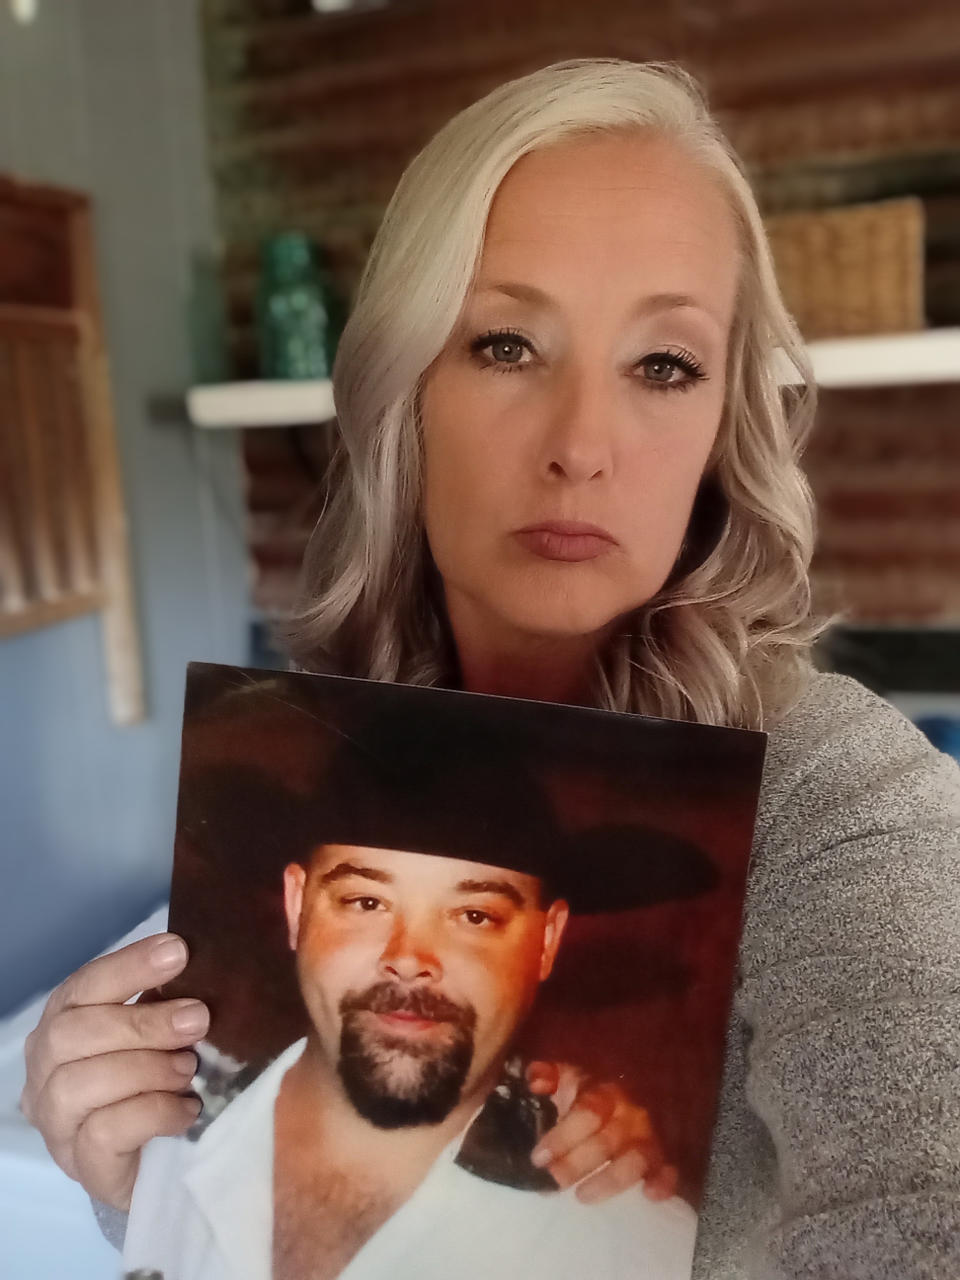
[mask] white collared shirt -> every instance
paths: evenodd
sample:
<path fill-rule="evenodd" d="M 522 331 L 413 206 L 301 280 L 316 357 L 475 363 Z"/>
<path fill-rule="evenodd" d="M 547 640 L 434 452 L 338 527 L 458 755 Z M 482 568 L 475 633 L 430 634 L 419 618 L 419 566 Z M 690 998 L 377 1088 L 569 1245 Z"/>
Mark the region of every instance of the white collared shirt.
<path fill-rule="evenodd" d="M 598 1205 L 584 1206 L 571 1191 L 541 1194 L 511 1188 L 476 1177 L 455 1164 L 460 1135 L 443 1150 L 416 1191 L 364 1245 L 340 1274 L 339 1280 L 582 1280 L 690 1280 L 697 1216 L 681 1198 L 654 1204 L 635 1188 Z M 271 1280 L 272 1255 L 274 1105 L 285 1073 L 301 1055 L 305 1039 L 287 1048 L 193 1143 L 181 1138 L 157 1138 L 145 1146 L 130 1212 L 123 1254 L 125 1269 L 158 1269 L 166 1280 Z"/>

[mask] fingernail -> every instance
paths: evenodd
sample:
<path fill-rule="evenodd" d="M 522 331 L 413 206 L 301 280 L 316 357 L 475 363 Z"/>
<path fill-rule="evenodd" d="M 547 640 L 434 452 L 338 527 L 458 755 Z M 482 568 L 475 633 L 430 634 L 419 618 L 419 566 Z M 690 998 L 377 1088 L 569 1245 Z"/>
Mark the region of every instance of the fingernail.
<path fill-rule="evenodd" d="M 173 937 L 163 940 L 154 947 L 151 953 L 151 961 L 157 969 L 169 970 L 184 962 L 187 954 L 185 945 L 181 939 Z"/>
<path fill-rule="evenodd" d="M 193 1093 L 185 1095 L 185 1099 L 193 1109 L 196 1117 L 200 1115 L 203 1110 L 203 1103 L 199 1095 Z"/>
<path fill-rule="evenodd" d="M 190 1001 L 173 1011 L 171 1020 L 175 1031 L 182 1034 L 199 1035 L 206 1030 L 208 1022 L 208 1014 L 204 1005 L 196 1001 Z"/>
<path fill-rule="evenodd" d="M 531 1154 L 531 1161 L 536 1167 L 540 1168 L 549 1164 L 552 1158 L 552 1154 L 549 1148 L 536 1147 Z"/>
<path fill-rule="evenodd" d="M 197 1067 L 197 1055 L 192 1051 L 186 1051 L 174 1054 L 172 1058 L 172 1063 L 175 1069 L 182 1074 L 191 1077 L 196 1073 Z"/>

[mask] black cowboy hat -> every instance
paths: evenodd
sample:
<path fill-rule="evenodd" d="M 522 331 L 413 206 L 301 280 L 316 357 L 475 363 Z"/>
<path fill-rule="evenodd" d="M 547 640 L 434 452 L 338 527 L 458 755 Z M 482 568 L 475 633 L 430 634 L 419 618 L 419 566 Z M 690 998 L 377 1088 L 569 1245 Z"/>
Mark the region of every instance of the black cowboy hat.
<path fill-rule="evenodd" d="M 532 772 L 531 762 L 506 722 L 497 725 L 487 714 L 473 714 L 484 700 L 458 699 L 455 706 L 424 694 L 418 699 L 381 685 L 355 718 L 337 724 L 338 740 L 316 789 L 304 801 L 305 834 L 310 845 L 331 844 L 401 850 L 462 859 L 518 871 L 539 878 L 550 896 L 564 898 L 574 912 L 595 913 L 627 910 L 700 895 L 717 886 L 719 874 L 702 849 L 685 839 L 642 823 L 620 823 L 573 831 L 563 827 L 545 789 Z"/>

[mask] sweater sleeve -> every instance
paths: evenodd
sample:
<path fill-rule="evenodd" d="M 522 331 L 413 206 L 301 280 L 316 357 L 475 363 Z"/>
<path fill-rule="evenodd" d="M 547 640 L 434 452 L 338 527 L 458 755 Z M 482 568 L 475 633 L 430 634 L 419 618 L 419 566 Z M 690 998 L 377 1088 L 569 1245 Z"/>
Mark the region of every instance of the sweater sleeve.
<path fill-rule="evenodd" d="M 960 1275 L 960 771 L 887 703 L 842 677 L 820 677 L 807 701 L 802 723 L 770 737 L 777 780 L 768 810 L 760 815 L 747 900 L 736 1008 L 749 1029 L 746 1097 L 768 1130 L 776 1155 L 780 1214 L 762 1244 L 767 1258 L 756 1264 L 756 1280 L 933 1280 Z"/>
<path fill-rule="evenodd" d="M 126 1230 L 128 1215 L 124 1212 L 102 1203 L 91 1197 L 91 1203 L 95 1218 L 100 1229 L 105 1238 L 118 1252 L 122 1252 Z"/>

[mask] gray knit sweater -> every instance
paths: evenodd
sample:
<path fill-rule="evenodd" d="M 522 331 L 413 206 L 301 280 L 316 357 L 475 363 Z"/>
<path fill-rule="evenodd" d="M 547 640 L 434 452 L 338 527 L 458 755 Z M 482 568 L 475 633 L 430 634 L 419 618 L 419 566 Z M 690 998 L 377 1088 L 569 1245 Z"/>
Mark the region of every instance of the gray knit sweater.
<path fill-rule="evenodd" d="M 793 712 L 770 735 L 749 882 L 737 993 L 728 1034 L 727 1061 L 705 1201 L 702 1207 L 693 1280 L 956 1280 L 960 1275 L 960 770 L 888 704 L 848 678 L 820 674 Z M 113 1244 L 122 1242 L 124 1216 L 96 1205 L 100 1222 Z"/>

